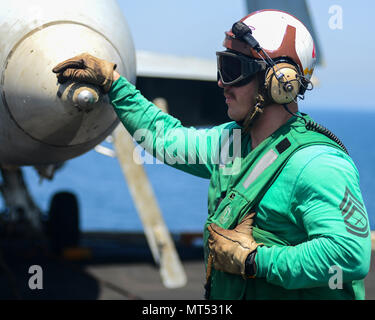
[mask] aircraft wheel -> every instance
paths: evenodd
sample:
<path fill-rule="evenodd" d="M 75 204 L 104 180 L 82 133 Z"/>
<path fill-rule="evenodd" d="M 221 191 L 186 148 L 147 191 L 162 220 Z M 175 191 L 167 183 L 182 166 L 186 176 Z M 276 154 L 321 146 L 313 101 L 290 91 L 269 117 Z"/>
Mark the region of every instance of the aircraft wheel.
<path fill-rule="evenodd" d="M 80 234 L 79 225 L 79 210 L 77 197 L 73 193 L 67 192 L 58 192 L 51 199 L 47 225 L 47 234 L 49 237 L 51 244 L 51 248 L 56 254 L 61 254 L 63 249 L 77 247 L 79 243 Z"/>

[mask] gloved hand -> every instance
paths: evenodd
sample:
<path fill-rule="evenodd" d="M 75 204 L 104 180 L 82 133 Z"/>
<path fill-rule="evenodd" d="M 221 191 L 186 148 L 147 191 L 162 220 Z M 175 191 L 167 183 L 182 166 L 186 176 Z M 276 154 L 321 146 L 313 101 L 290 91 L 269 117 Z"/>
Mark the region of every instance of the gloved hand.
<path fill-rule="evenodd" d="M 255 214 L 254 212 L 245 217 L 241 223 L 232 230 L 227 230 L 220 227 L 213 223 L 208 226 L 208 229 L 210 233 L 209 241 L 210 254 L 212 255 L 214 268 L 218 270 L 234 274 L 238 274 L 246 278 L 245 269 L 245 262 L 250 253 L 253 253 L 261 244 L 256 243 L 252 235 L 252 226 Z"/>
<path fill-rule="evenodd" d="M 80 82 L 85 82 L 100 86 L 106 94 L 108 93 L 113 83 L 113 73 L 116 68 L 116 64 L 98 58 L 86 53 L 82 54 L 67 60 L 57 65 L 52 71 L 57 74 L 58 82 L 62 84 L 69 80 Z"/>

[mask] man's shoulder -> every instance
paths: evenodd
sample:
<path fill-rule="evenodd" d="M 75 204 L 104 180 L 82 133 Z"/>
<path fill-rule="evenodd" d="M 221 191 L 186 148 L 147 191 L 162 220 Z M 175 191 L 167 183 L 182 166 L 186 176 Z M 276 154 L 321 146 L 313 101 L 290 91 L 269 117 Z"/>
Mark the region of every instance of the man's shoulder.
<path fill-rule="evenodd" d="M 353 162 L 350 156 L 343 151 L 333 146 L 326 145 L 320 144 L 312 145 L 300 149 L 295 152 L 291 157 L 289 161 L 293 163 L 304 163 L 306 164 L 315 160 L 318 161 L 329 162 L 329 159 L 334 159 L 334 161 L 338 161 L 342 160 L 352 164 Z"/>
<path fill-rule="evenodd" d="M 316 178 L 329 175 L 329 176 L 333 176 L 337 174 L 347 174 L 353 177 L 359 177 L 358 171 L 351 157 L 343 151 L 331 146 L 323 145 L 313 145 L 299 150 L 292 155 L 285 167 L 286 171 L 293 171 L 297 176 L 302 174 L 306 175 L 315 176 Z"/>

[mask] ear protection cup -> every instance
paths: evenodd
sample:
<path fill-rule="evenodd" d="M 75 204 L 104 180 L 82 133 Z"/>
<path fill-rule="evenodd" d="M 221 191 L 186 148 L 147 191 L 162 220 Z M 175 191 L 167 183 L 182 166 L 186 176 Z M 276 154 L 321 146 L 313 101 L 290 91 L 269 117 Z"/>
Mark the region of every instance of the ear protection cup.
<path fill-rule="evenodd" d="M 295 100 L 297 96 L 300 91 L 300 83 L 298 77 L 298 71 L 296 67 L 289 63 L 281 62 L 283 63 L 276 63 L 276 67 L 267 69 L 265 76 L 265 89 L 270 100 L 278 104 L 288 104 Z M 280 79 L 276 78 L 280 76 Z"/>

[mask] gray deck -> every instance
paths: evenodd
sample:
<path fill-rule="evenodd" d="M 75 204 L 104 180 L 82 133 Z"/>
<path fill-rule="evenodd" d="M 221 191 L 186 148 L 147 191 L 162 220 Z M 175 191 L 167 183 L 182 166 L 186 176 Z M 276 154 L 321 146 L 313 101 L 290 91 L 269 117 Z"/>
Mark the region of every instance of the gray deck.
<path fill-rule="evenodd" d="M 42 248 L 37 247 L 19 242 L 2 243 L 2 250 L 6 266 L 0 266 L 0 300 L 9 299 L 42 300 L 171 300 L 203 300 L 204 291 L 203 287 L 205 275 L 202 254 L 202 246 L 186 246 L 182 244 L 176 244 L 187 274 L 188 282 L 185 287 L 177 289 L 168 289 L 163 286 L 159 275 L 159 271 L 153 262 L 151 254 L 140 235 L 136 242 L 128 241 L 126 236 L 118 236 L 114 237 L 106 236 L 91 235 L 84 238 L 82 246 L 90 249 L 91 258 L 72 261 L 65 260 L 51 255 Z M 32 275 L 27 271 L 31 265 L 40 265 L 43 270 L 43 290 L 31 290 L 27 284 Z M 375 251 L 373 251 L 371 269 L 369 274 L 365 280 L 366 288 L 366 295 L 368 300 L 375 300 Z"/>

